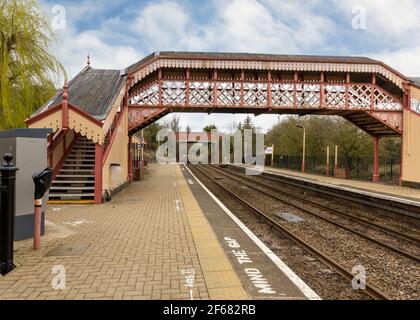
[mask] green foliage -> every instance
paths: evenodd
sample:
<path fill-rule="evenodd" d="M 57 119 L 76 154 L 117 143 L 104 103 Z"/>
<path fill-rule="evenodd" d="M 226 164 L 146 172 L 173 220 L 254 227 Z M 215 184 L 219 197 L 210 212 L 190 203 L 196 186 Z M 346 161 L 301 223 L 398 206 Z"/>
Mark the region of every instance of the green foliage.
<path fill-rule="evenodd" d="M 157 122 L 155 122 L 144 129 L 144 137 L 146 140 L 148 144 L 148 149 L 156 150 L 158 144 L 156 139 L 157 137 L 158 132 L 164 128 L 164 126 Z M 141 133 L 137 133 L 140 135 L 141 135 Z"/>
<path fill-rule="evenodd" d="M 266 141 L 267 145 L 275 144 L 276 154 L 294 156 L 301 156 L 303 149 L 303 132 L 297 125 L 305 126 L 307 132 L 306 139 L 306 143 L 307 147 L 306 151 L 308 156 L 320 156 L 325 155 L 327 146 L 331 146 L 331 153 L 335 145 L 339 145 L 339 153 L 350 161 L 351 158 L 359 156 L 373 157 L 373 141 L 372 137 L 352 124 L 339 117 L 313 116 L 302 118 L 291 116 L 273 127 L 267 134 Z M 399 138 L 381 139 L 381 156 L 388 157 L 396 157 L 400 156 L 401 142 Z"/>
<path fill-rule="evenodd" d="M 238 128 L 241 131 L 246 129 L 250 130 L 254 130 L 256 129 L 253 123 L 251 116 L 248 115 L 244 121 L 243 123 L 239 123 Z"/>
<path fill-rule="evenodd" d="M 6 129 L 24 126 L 24 120 L 45 103 L 54 94 L 55 90 L 53 75 L 57 80 L 60 75 L 65 75 L 65 70 L 49 50 L 50 44 L 54 36 L 49 24 L 48 18 L 42 14 L 37 0 L 0 0 L 0 121 L 0 129 Z"/>
<path fill-rule="evenodd" d="M 214 130 L 217 130 L 217 128 L 215 124 L 210 124 L 212 125 L 208 125 L 202 130 L 207 133 L 211 133 L 213 129 Z"/>

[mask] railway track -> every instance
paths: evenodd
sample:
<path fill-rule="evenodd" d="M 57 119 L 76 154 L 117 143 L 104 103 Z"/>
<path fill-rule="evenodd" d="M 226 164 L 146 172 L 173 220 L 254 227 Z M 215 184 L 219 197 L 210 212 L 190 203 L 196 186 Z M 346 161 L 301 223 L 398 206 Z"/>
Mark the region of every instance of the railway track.
<path fill-rule="evenodd" d="M 315 213 L 301 205 L 293 203 L 277 195 L 277 193 L 282 193 L 301 202 L 307 203 L 312 206 L 350 220 L 355 221 L 363 225 L 397 238 L 401 241 L 407 241 L 419 248 L 420 244 L 420 241 L 416 238 L 404 234 L 394 230 L 354 216 L 350 214 L 334 209 L 330 208 L 326 206 L 285 191 L 282 189 L 270 186 L 267 185 L 240 175 L 218 169 L 212 166 L 211 169 L 229 178 L 250 188 L 266 195 L 289 206 L 291 206 L 308 214 L 359 236 L 404 257 L 420 262 L 418 256 L 414 255 L 399 248 L 388 244 L 380 240 L 371 237 L 359 231 L 355 230 L 321 215 Z M 269 193 L 251 184 L 257 185 L 275 192 L 276 193 Z M 250 183 L 244 181 L 246 180 L 250 181 Z"/>
<path fill-rule="evenodd" d="M 194 166 L 193 168 L 199 172 L 203 176 L 219 187 L 235 199 L 247 207 L 252 211 L 260 218 L 270 225 L 272 227 L 281 232 L 308 252 L 337 272 L 341 276 L 350 283 L 354 278 L 354 274 L 332 258 L 323 253 L 287 228 L 253 205 L 224 186 L 218 181 L 205 172 L 201 168 Z M 366 282 L 366 289 L 364 292 L 371 298 L 377 300 L 390 300 L 390 297 L 376 287 Z"/>
<path fill-rule="evenodd" d="M 379 209 L 389 214 L 394 215 L 396 214 L 404 217 L 416 223 L 420 223 L 420 208 L 414 207 L 408 205 L 408 208 L 403 209 L 403 208 L 391 206 L 387 200 L 379 202 L 374 201 L 360 196 L 352 196 L 347 194 L 343 194 L 339 191 L 335 190 L 331 191 L 327 189 L 320 188 L 317 186 L 312 186 L 304 182 L 299 181 L 292 178 L 284 177 L 279 175 L 271 176 L 263 174 L 264 178 L 271 181 L 275 182 L 289 185 L 296 188 L 305 189 L 314 192 L 323 194 L 329 196 L 331 196 L 363 205 L 363 206 L 367 206 L 373 209 Z M 229 166 L 236 170 L 241 170 L 245 168 L 233 166 Z"/>

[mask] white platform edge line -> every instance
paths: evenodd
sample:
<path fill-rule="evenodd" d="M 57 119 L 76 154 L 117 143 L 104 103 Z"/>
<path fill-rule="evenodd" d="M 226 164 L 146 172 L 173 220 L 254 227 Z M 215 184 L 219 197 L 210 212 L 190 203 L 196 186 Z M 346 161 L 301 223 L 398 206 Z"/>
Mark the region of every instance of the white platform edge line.
<path fill-rule="evenodd" d="M 200 185 L 211 197 L 225 212 L 251 239 L 269 258 L 273 262 L 292 282 L 309 300 L 322 300 L 318 294 L 314 291 L 301 279 L 273 252 L 247 227 L 205 186 L 191 171 L 185 164 L 184 165 L 187 170 L 194 178 Z"/>
<path fill-rule="evenodd" d="M 296 180 L 311 183 L 317 185 L 333 188 L 340 190 L 347 191 L 367 196 L 371 196 L 380 199 L 388 200 L 398 202 L 409 205 L 420 207 L 420 201 L 416 201 L 403 198 L 399 197 L 384 195 L 385 194 L 376 193 L 372 191 L 366 191 L 357 189 L 350 186 L 347 187 L 338 185 L 331 183 L 331 184 L 313 180 L 298 176 L 285 174 L 269 170 L 264 170 L 264 173 L 272 175 Z M 246 166 L 234 165 L 239 168 L 247 168 Z"/>

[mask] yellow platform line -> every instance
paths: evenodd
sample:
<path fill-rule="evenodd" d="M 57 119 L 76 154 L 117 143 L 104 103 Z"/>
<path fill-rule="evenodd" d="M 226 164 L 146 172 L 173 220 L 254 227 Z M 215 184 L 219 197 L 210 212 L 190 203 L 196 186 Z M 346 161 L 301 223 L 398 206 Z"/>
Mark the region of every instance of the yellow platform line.
<path fill-rule="evenodd" d="M 216 235 L 191 191 L 188 184 L 183 175 L 181 169 L 177 166 L 176 175 L 177 185 L 181 195 L 184 212 L 187 216 L 193 238 L 208 291 L 211 300 L 247 300 L 249 298 L 222 247 L 218 240 Z"/>

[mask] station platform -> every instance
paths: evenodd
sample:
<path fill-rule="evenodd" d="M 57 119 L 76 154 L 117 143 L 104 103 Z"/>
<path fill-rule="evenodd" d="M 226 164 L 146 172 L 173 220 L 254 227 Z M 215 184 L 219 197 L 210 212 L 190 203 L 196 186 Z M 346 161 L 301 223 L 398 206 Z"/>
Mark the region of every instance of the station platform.
<path fill-rule="evenodd" d="M 96 206 L 49 206 L 46 213 L 46 235 L 42 240 L 42 250 L 33 252 L 31 240 L 15 243 L 15 263 L 18 267 L 5 277 L 0 277 L 0 299 L 60 300 L 65 299 L 73 300 L 96 299 L 119 300 L 230 300 L 267 299 L 319 299 L 318 295 L 304 283 L 276 256 L 244 226 L 198 182 L 186 168 L 176 165 L 150 165 L 145 180 L 133 183 L 110 202 Z"/>
<path fill-rule="evenodd" d="M 282 169 L 269 167 L 265 167 L 264 173 L 269 174 L 282 176 L 312 183 L 313 184 L 327 187 L 331 187 L 339 190 L 348 191 L 354 193 L 390 201 L 412 206 L 420 207 L 420 189 L 399 186 L 380 183 L 376 183 L 365 181 L 346 179 L 339 179 L 334 177 L 330 177 L 293 171 Z M 237 167 L 250 168 L 244 165 L 236 165 Z"/>

